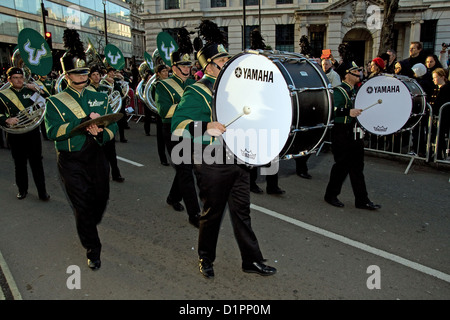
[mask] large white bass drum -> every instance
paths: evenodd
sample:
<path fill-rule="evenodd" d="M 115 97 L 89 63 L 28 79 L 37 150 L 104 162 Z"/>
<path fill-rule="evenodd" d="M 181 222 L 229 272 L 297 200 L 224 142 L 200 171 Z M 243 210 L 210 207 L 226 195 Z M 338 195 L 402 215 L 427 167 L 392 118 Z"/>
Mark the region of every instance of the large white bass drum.
<path fill-rule="evenodd" d="M 238 162 L 254 166 L 260 166 L 265 165 L 278 158 L 287 159 L 308 154 L 315 150 L 323 139 L 329 125 L 332 107 L 332 93 L 328 79 L 318 64 L 298 54 L 282 52 L 278 53 L 248 50 L 235 56 L 226 63 L 216 81 L 213 96 L 213 106 L 212 115 L 213 119 L 227 125 L 227 130 L 222 136 L 222 141 L 228 151 L 232 153 Z"/>
<path fill-rule="evenodd" d="M 365 110 L 356 118 L 360 125 L 367 131 L 376 135 L 387 135 L 398 132 L 412 129 L 421 119 L 423 115 L 426 103 L 425 94 L 420 86 L 415 80 L 405 76 L 389 75 L 382 74 L 374 77 L 364 82 L 359 89 L 355 101 L 355 108 Z"/>

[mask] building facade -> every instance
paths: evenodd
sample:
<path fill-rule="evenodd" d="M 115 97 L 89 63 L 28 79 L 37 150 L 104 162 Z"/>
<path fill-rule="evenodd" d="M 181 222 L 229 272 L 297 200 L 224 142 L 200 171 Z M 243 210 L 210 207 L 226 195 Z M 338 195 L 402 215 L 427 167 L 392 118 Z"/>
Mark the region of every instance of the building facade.
<path fill-rule="evenodd" d="M 77 29 L 86 48 L 90 39 L 98 53 L 103 54 L 103 50 L 106 44 L 106 36 L 109 43 L 116 45 L 122 52 L 129 63 L 135 53 L 140 54 L 137 58 L 142 59 L 144 47 L 143 40 L 143 26 L 137 15 L 143 10 L 139 10 L 140 0 L 32 0 L 1 0 L 0 5 L 0 66 L 4 72 L 10 65 L 12 53 L 16 45 L 19 32 L 25 28 L 32 28 L 44 35 L 44 21 L 42 13 L 42 7 L 46 10 L 45 22 L 46 30 L 52 33 L 52 41 L 54 61 L 54 67 L 59 68 L 59 58 L 65 51 L 63 44 L 63 32 L 67 27 Z M 106 32 L 105 37 L 105 12 L 107 17 Z M 139 43 L 134 43 L 133 39 Z"/>
<path fill-rule="evenodd" d="M 146 51 L 152 53 L 156 47 L 156 37 L 159 32 L 185 26 L 190 31 L 195 31 L 202 19 L 210 19 L 217 23 L 228 36 L 230 54 L 237 54 L 250 45 L 249 33 L 255 28 L 259 26 L 266 45 L 281 51 L 300 52 L 299 40 L 303 35 L 307 36 L 313 51 L 313 55 L 320 57 L 322 49 L 329 49 L 337 57 L 339 43 L 350 42 L 360 64 L 370 61 L 378 54 L 381 27 L 383 20 L 383 0 L 246 0 L 244 16 L 243 0 L 145 0 L 141 17 L 145 25 Z M 443 42 L 450 43 L 450 1 L 434 0 L 400 0 L 398 12 L 395 17 L 394 36 L 394 46 L 400 59 L 409 57 L 409 45 L 411 41 L 422 41 L 427 52 L 439 54 Z M 243 34 L 244 17 L 245 15 L 245 38 Z"/>

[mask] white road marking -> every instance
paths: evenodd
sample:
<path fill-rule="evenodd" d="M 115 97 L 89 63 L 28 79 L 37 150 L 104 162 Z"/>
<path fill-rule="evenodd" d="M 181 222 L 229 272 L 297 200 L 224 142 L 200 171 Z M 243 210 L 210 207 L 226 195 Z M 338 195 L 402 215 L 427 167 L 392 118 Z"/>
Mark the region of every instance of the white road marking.
<path fill-rule="evenodd" d="M 134 165 L 138 167 L 142 167 L 145 165 L 132 161 L 133 160 L 128 160 L 128 159 L 117 156 L 117 159 L 128 163 Z"/>
<path fill-rule="evenodd" d="M 450 283 L 450 275 L 409 260 L 382 250 L 370 246 L 365 244 L 345 237 L 340 235 L 317 227 L 303 222 L 289 217 L 268 209 L 252 204 L 250 208 L 256 210 L 268 215 L 279 219 L 315 233 L 354 247 L 367 252 L 395 262 L 418 271 L 432 276 L 447 282 Z"/>
<path fill-rule="evenodd" d="M 13 277 L 3 256 L 1 252 L 0 253 L 0 266 L 7 283 L 12 294 L 14 298 L 14 300 L 22 300 L 22 297 L 18 289 Z M 2 291 L 0 288 L 0 295 L 2 295 Z M 0 300 L 1 300 L 2 297 L 0 296 Z M 5 298 L 3 295 L 3 300 Z"/>

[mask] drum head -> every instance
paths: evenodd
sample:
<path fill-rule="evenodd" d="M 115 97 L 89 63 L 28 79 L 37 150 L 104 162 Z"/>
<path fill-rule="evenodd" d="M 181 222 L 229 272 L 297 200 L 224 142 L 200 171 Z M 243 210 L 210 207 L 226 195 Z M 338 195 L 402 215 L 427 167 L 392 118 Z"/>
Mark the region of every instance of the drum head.
<path fill-rule="evenodd" d="M 213 119 L 225 125 L 243 113 L 244 107 L 250 107 L 250 113 L 242 116 L 227 127 L 227 131 L 222 136 L 222 140 L 227 149 L 232 153 L 238 161 L 255 166 L 268 164 L 277 157 L 285 145 L 290 133 L 293 115 L 291 95 L 285 80 L 279 68 L 269 59 L 262 55 L 243 53 L 234 57 L 227 63 L 217 79 L 213 100 Z"/>
<path fill-rule="evenodd" d="M 361 126 L 370 133 L 378 135 L 388 135 L 396 132 L 402 129 L 409 119 L 412 111 L 412 107 L 413 103 L 411 93 L 408 88 L 403 82 L 396 78 L 391 76 L 377 76 L 370 79 L 361 86 L 356 96 L 355 104 L 355 108 L 360 109 L 370 108 L 363 111 L 357 119 Z M 376 104 L 380 98 L 383 101 L 379 104 Z"/>

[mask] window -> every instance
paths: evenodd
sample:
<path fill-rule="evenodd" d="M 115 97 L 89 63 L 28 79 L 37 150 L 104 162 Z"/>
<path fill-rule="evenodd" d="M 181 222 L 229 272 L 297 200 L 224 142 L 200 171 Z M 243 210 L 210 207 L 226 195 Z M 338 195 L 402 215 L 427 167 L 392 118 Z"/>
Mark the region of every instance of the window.
<path fill-rule="evenodd" d="M 434 52 L 434 47 L 436 35 L 437 20 L 425 20 L 423 24 L 421 24 L 421 28 L 420 41 L 422 42 L 423 46 L 423 51 L 428 54 L 433 54 Z"/>
<path fill-rule="evenodd" d="M 211 8 L 222 7 L 226 7 L 226 0 L 211 0 Z"/>
<path fill-rule="evenodd" d="M 320 57 L 324 48 L 324 32 L 310 32 L 310 44 L 312 49 L 311 53 L 313 57 Z"/>
<path fill-rule="evenodd" d="M 311 0 L 311 3 L 324 3 L 328 2 L 328 0 Z"/>
<path fill-rule="evenodd" d="M 166 10 L 175 9 L 180 9 L 180 4 L 179 0 L 165 0 L 165 8 Z"/>
<path fill-rule="evenodd" d="M 259 1 L 260 0 L 245 0 L 245 2 L 246 6 L 257 5 L 258 5 Z"/>
<path fill-rule="evenodd" d="M 276 0 L 276 4 L 293 4 L 293 0 Z"/>
<path fill-rule="evenodd" d="M 288 25 L 276 25 L 276 50 L 292 52 L 294 52 L 294 27 L 293 23 Z"/>
<path fill-rule="evenodd" d="M 245 49 L 246 49 L 250 48 L 251 40 L 251 33 L 255 28 L 259 28 L 259 26 L 258 25 L 254 25 L 250 26 L 246 25 L 245 32 L 245 43 L 243 47 Z"/>

